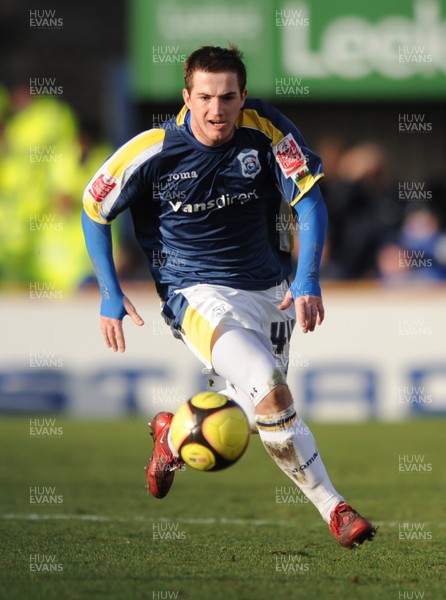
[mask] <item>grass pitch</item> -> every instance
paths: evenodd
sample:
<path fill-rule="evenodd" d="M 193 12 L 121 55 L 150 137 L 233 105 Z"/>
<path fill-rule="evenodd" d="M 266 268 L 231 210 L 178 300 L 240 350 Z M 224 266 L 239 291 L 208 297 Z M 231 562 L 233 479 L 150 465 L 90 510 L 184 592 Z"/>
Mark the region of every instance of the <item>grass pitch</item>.
<path fill-rule="evenodd" d="M 152 445 L 144 419 L 103 422 L 81 422 L 56 419 L 47 435 L 31 431 L 29 419 L 10 418 L 0 422 L 2 449 L 0 460 L 0 597 L 7 599 L 165 599 L 170 598 L 202 600 L 361 599 L 422 598 L 426 600 L 444 598 L 445 526 L 444 421 L 424 420 L 399 424 L 311 425 L 333 483 L 352 505 L 380 526 L 376 539 L 355 551 L 338 546 L 313 506 L 307 503 L 267 455 L 256 435 L 238 464 L 221 473 L 200 473 L 187 469 L 177 474 L 171 493 L 162 501 L 146 495 L 144 471 Z"/>

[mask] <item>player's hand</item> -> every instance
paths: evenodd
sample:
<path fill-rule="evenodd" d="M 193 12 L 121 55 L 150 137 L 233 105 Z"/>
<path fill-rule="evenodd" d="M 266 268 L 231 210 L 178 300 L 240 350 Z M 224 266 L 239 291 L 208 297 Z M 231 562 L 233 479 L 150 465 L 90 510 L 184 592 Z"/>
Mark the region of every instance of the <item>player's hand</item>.
<path fill-rule="evenodd" d="M 124 352 L 126 347 L 125 344 L 125 340 L 123 331 L 122 320 L 101 316 L 101 327 L 107 347 L 112 348 L 114 352 L 121 351 L 119 352 Z M 125 295 L 124 300 L 124 306 L 128 315 L 130 316 L 134 323 L 140 326 L 144 325 L 144 322 L 129 299 Z"/>
<path fill-rule="evenodd" d="M 303 333 L 311 332 L 314 331 L 316 324 L 321 325 L 324 319 L 325 314 L 322 297 L 318 296 L 306 295 L 297 298 L 294 302 L 298 321 L 302 329 Z M 278 306 L 279 310 L 285 310 L 291 306 L 293 302 L 293 298 L 290 290 L 288 290 L 282 303 Z"/>

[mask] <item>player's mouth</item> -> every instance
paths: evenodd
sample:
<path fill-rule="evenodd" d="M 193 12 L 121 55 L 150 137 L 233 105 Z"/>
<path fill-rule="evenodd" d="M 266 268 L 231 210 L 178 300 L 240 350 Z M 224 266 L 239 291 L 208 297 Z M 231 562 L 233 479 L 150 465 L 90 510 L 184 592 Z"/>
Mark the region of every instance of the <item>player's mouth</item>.
<path fill-rule="evenodd" d="M 212 126 L 214 129 L 219 130 L 223 129 L 227 124 L 227 122 L 226 121 L 216 120 L 209 120 L 209 122 Z"/>

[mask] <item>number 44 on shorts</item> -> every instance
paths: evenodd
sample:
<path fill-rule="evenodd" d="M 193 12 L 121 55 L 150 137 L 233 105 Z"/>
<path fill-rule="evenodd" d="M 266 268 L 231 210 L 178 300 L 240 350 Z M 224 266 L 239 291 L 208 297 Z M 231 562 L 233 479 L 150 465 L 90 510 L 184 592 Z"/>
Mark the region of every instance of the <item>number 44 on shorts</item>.
<path fill-rule="evenodd" d="M 277 356 L 283 354 L 284 348 L 289 344 L 295 323 L 295 319 L 290 320 L 277 322 L 271 322 L 270 334 L 270 338 L 274 348 L 274 352 Z"/>

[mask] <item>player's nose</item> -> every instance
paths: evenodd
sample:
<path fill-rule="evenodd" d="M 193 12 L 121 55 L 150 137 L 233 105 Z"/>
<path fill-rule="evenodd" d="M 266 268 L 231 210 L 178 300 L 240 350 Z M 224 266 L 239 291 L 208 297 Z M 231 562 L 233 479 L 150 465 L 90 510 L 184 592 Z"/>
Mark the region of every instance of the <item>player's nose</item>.
<path fill-rule="evenodd" d="M 212 98 L 210 108 L 210 113 L 216 117 L 222 115 L 224 111 L 223 110 L 223 100 L 215 97 L 216 98 Z"/>

